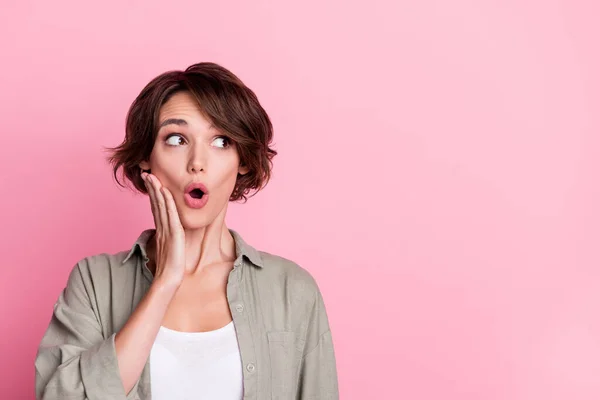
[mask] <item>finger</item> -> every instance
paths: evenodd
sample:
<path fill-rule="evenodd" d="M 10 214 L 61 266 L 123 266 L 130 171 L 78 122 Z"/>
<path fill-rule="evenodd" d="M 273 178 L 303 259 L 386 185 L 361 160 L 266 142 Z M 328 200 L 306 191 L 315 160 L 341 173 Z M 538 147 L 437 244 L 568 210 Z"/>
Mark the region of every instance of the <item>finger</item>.
<path fill-rule="evenodd" d="M 163 194 L 165 198 L 166 202 L 167 210 L 169 221 L 170 230 L 172 234 L 176 234 L 181 232 L 182 226 L 179 217 L 178 211 L 175 202 L 171 193 L 166 187 L 162 187 Z"/>
<path fill-rule="evenodd" d="M 162 185 L 156 176 L 150 175 L 150 178 L 153 184 L 158 211 L 160 217 L 160 221 L 162 232 L 168 234 L 169 228 L 168 217 L 166 207 L 166 203 L 163 195 L 161 189 Z"/>
<path fill-rule="evenodd" d="M 151 205 L 151 208 L 156 229 L 158 230 L 160 226 L 159 214 L 156 199 L 156 195 L 154 191 L 153 186 L 149 178 L 148 173 L 143 176 L 144 183 L 146 187 L 149 197 Z"/>

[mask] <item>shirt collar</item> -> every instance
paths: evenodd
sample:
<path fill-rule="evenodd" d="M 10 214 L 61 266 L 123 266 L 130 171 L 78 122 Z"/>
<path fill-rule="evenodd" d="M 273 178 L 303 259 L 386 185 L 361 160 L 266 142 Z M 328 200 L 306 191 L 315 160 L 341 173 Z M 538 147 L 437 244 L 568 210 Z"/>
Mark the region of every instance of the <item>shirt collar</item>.
<path fill-rule="evenodd" d="M 242 257 L 245 256 L 255 265 L 259 267 L 264 267 L 264 263 L 260 254 L 255 248 L 246 243 L 240 234 L 236 231 L 232 229 L 228 229 L 234 239 L 236 248 L 236 261 Z M 145 229 L 139 236 L 121 264 L 125 264 L 135 253 L 138 248 L 144 258 L 147 258 L 146 247 L 149 239 L 154 233 L 156 229 Z"/>

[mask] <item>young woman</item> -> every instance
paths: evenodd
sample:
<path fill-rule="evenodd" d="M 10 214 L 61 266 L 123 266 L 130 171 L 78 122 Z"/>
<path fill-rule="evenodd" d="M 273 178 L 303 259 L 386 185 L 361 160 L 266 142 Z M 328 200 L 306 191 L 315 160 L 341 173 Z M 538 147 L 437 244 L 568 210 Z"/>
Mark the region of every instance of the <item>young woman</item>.
<path fill-rule="evenodd" d="M 226 227 L 225 218 L 229 201 L 246 200 L 250 191 L 258 192 L 269 180 L 275 150 L 271 149 L 272 123 L 253 92 L 232 73 L 215 63 L 198 63 L 182 71 L 170 71 L 153 79 L 134 101 L 127 116 L 125 140 L 109 156 L 115 178 L 119 169 L 138 191 L 149 195 L 155 228 L 144 230 L 131 248 L 115 254 L 98 254 L 80 260 L 71 271 L 65 288 L 60 295 L 35 359 L 37 399 L 148 399 L 159 400 L 196 399 L 338 399 L 338 383 L 332 338 L 323 299 L 313 276 L 291 260 L 252 248 L 236 231 Z"/>

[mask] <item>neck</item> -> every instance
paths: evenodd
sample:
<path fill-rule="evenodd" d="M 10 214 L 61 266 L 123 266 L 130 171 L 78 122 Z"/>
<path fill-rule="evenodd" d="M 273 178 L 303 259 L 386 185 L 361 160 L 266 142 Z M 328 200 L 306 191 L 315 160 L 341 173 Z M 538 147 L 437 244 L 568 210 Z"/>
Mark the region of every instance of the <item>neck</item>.
<path fill-rule="evenodd" d="M 221 265 L 224 263 L 231 263 L 236 259 L 235 241 L 224 221 L 217 218 L 214 222 L 206 226 L 193 229 L 189 229 L 185 228 L 185 256 L 186 264 L 185 266 L 186 274 L 194 275 L 213 265 Z M 148 257 L 150 260 L 147 265 L 154 275 L 156 271 L 156 236 L 153 234 L 148 243 L 147 250 Z"/>

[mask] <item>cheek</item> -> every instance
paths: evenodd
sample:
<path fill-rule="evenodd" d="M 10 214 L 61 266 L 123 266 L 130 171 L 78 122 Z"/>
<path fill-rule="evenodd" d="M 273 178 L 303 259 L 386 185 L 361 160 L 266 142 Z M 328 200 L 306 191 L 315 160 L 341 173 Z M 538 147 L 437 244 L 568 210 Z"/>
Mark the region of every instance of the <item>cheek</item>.
<path fill-rule="evenodd" d="M 237 169 L 233 170 L 233 169 L 226 172 L 228 173 L 223 174 L 217 185 L 219 192 L 220 196 L 226 197 L 228 198 L 232 193 L 236 183 L 237 179 Z"/>

